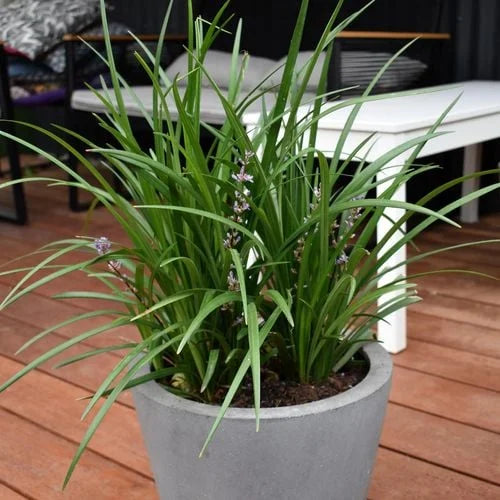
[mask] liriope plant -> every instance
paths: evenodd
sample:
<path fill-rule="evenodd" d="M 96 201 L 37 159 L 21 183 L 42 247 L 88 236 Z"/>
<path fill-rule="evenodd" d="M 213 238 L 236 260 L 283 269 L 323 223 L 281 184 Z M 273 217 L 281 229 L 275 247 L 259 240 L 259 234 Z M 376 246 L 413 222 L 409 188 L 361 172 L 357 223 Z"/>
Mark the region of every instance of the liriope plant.
<path fill-rule="evenodd" d="M 258 429 L 262 368 L 277 370 L 279 378 L 305 383 L 320 382 L 345 365 L 364 344 L 375 341 L 373 327 L 393 312 L 419 300 L 411 281 L 400 278 L 378 287 L 380 278 L 390 270 L 384 264 L 401 246 L 409 243 L 436 220 L 456 225 L 448 216 L 454 209 L 499 187 L 492 184 L 434 211 L 426 207 L 427 202 L 466 179 L 457 179 L 435 189 L 415 204 L 391 200 L 398 187 L 434 167 L 414 165 L 419 150 L 438 133 L 437 129 L 447 110 L 429 132 L 382 154 L 376 161 L 367 164 L 361 152 L 370 144 L 368 140 L 344 158 L 343 149 L 357 113 L 364 102 L 385 97 L 370 94 L 385 69 L 399 53 L 388 61 L 361 96 L 335 102 L 326 110 L 320 106 L 325 97 L 336 97 L 336 92 L 327 93 L 327 72 L 336 35 L 365 10 L 337 22 L 343 1 L 338 2 L 307 65 L 298 73 L 297 60 L 309 0 L 303 0 L 279 87 L 271 87 L 265 80 L 249 93 L 241 91 L 248 55 L 239 64 L 241 22 L 235 33 L 229 90 L 220 89 L 204 66 L 204 59 L 215 37 L 224 30 L 227 2 L 211 23 L 195 18 L 189 1 L 188 72 L 171 81 L 161 67 L 160 58 L 171 6 L 168 10 L 155 55 L 142 42 L 135 58 L 151 81 L 154 108 L 149 113 L 115 67 L 103 1 L 100 1 L 112 87 L 94 91 L 106 109 L 106 114 L 94 116 L 98 125 L 112 138 L 112 144 L 97 144 L 71 130 L 39 130 L 66 148 L 85 167 L 93 182 L 76 172 L 58 158 L 4 131 L 0 134 L 44 156 L 71 177 L 69 181 L 44 177 L 26 178 L 19 182 L 46 182 L 66 186 L 72 184 L 85 191 L 110 214 L 128 237 L 128 245 L 117 244 L 104 236 L 67 239 L 42 247 L 38 265 L 11 268 L 0 273 L 22 276 L 0 304 L 1 310 L 44 284 L 71 273 L 85 273 L 109 291 L 103 292 L 72 290 L 55 297 L 109 299 L 110 308 L 82 313 L 39 333 L 19 350 L 24 350 L 59 328 L 96 317 L 109 318 L 105 323 L 71 337 L 32 361 L 0 387 L 2 391 L 31 371 L 79 343 L 118 327 L 134 323 L 140 333 L 140 340 L 94 349 L 68 358 L 58 366 L 86 361 L 109 351 L 125 352 L 89 400 L 83 416 L 96 412 L 70 466 L 65 484 L 107 411 L 124 390 L 155 379 L 168 391 L 200 402 L 213 403 L 220 388 L 227 388 L 220 412 L 204 445 L 205 449 L 247 373 L 252 379 L 256 421 Z M 346 106 L 353 108 L 330 159 L 314 147 L 319 119 Z M 225 111 L 226 121 L 219 129 L 202 120 L 202 80 L 207 79 Z M 151 133 L 151 146 L 144 147 L 134 133 L 123 98 L 128 94 L 136 102 Z M 376 198 L 373 194 L 379 183 L 376 174 L 404 152 L 412 152 L 400 171 L 385 180 L 385 189 Z M 374 245 L 376 227 L 388 206 L 405 210 L 386 236 Z M 326 52 L 317 95 L 307 101 L 306 86 L 322 52 Z M 254 102 L 263 102 L 259 128 L 248 131 L 241 118 Z M 96 155 L 116 179 L 114 183 L 88 158 Z M 79 262 L 61 266 L 58 259 L 76 252 Z M 405 223 L 416 213 L 422 218 L 410 231 L 404 232 Z M 205 150 L 199 141 L 203 133 L 211 136 L 211 146 Z M 424 258 L 432 252 L 418 254 L 401 264 Z M 266 105 L 263 96 L 272 93 L 274 105 Z M 143 366 L 151 366 L 147 375 L 137 375 Z M 19 180 L 3 183 L 4 189 Z"/>

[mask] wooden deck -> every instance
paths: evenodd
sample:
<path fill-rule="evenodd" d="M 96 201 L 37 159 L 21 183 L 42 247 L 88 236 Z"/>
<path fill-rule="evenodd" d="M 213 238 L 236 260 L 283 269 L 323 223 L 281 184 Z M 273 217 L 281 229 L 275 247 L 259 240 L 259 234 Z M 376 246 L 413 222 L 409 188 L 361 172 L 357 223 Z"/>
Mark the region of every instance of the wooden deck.
<path fill-rule="evenodd" d="M 394 358 L 394 378 L 390 401 L 369 497 L 374 500 L 406 499 L 495 500 L 500 499 L 500 286 L 497 282 L 470 275 L 445 274 L 419 279 L 419 290 L 425 301 L 412 307 L 409 313 L 409 348 Z M 52 362 L 28 376 L 0 396 L 0 499 L 157 499 L 154 484 L 130 397 L 126 394 L 113 409 L 95 437 L 66 490 L 60 491 L 64 474 L 86 425 L 78 420 L 84 403 L 75 399 L 87 394 L 102 380 L 107 370 L 117 362 L 117 357 L 110 353 L 97 360 L 54 371 Z M 30 225 L 24 228 L 0 222 L 0 263 L 26 253 L 51 240 L 81 234 L 119 238 L 119 234 L 104 211 L 98 210 L 89 226 L 85 228 L 85 216 L 67 211 L 64 192 L 33 185 L 28 190 Z M 75 313 L 94 308 L 92 301 L 55 302 L 50 296 L 65 285 L 64 281 L 48 286 L 0 314 L 0 380 L 4 380 L 44 349 L 72 335 L 72 328 L 61 328 L 50 338 L 17 356 L 15 350 L 38 331 Z M 500 277 L 500 244 L 459 250 L 412 267 L 413 272 L 439 267 L 473 269 Z M 456 242 L 500 237 L 500 213 L 482 218 L 479 224 L 470 225 L 460 232 L 440 226 L 426 234 L 418 243 L 425 249 Z M 0 296 L 4 296 L 13 280 L 3 276 L 0 280 Z M 122 329 L 114 335 L 133 337 L 135 331 Z M 97 337 L 86 346 L 102 345 Z M 92 283 L 84 281 L 80 287 L 90 287 Z"/>

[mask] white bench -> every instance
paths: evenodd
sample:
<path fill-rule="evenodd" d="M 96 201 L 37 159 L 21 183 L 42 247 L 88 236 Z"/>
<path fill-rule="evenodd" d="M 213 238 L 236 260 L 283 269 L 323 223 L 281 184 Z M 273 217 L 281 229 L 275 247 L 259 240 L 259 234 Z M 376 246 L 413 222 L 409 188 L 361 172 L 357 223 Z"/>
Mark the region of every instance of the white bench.
<path fill-rule="evenodd" d="M 431 139 L 417 156 L 422 157 L 454 149 L 465 147 L 463 175 L 472 173 L 479 168 L 482 142 L 500 137 L 500 82 L 486 81 L 467 81 L 460 84 L 434 87 L 435 92 L 428 92 L 407 96 L 396 96 L 381 100 L 364 103 L 353 125 L 344 149 L 345 156 L 375 132 L 377 137 L 358 155 L 371 162 L 389 150 L 411 139 L 425 134 L 457 96 L 462 95 L 446 117 L 438 130 L 451 132 Z M 352 108 L 347 107 L 323 117 L 319 122 L 316 148 L 327 154 L 333 151 Z M 378 322 L 378 336 L 389 352 L 396 353 L 406 348 L 406 310 L 400 310 L 387 317 L 388 323 Z M 460 215 L 462 222 L 474 222 L 478 220 L 478 206 L 476 200 L 463 207 Z M 393 161 L 379 175 L 379 180 L 394 173 L 410 155 L 409 151 Z M 388 268 L 406 260 L 406 248 L 401 248 L 387 263 Z M 389 219 L 382 218 L 377 228 L 378 241 L 382 238 L 391 226 Z M 406 276 L 406 266 L 402 265 L 385 276 L 384 282 L 391 281 L 398 276 Z M 258 126 L 259 115 L 255 113 L 244 116 L 244 120 L 248 130 Z M 477 180 L 469 180 L 462 185 L 463 195 L 478 189 Z M 403 214 L 400 209 L 388 208 L 385 213 L 392 219 L 396 220 Z M 404 186 L 395 194 L 394 199 L 405 201 L 406 194 Z M 378 187 L 379 192 L 385 191 L 387 185 L 382 184 Z M 327 102 L 326 107 L 334 105 Z"/>
<path fill-rule="evenodd" d="M 135 117 L 143 117 L 143 108 L 148 114 L 153 112 L 152 86 L 133 86 L 131 90 L 135 93 L 135 97 L 123 89 L 123 97 L 125 106 L 127 110 L 127 115 Z M 226 119 L 225 111 L 216 92 L 211 88 L 203 87 L 200 110 L 200 118 L 205 122 L 214 125 L 222 125 Z M 102 102 L 89 90 L 78 90 L 72 93 L 71 106 L 72 110 L 97 113 L 105 113 L 106 109 Z M 178 118 L 178 114 L 173 97 L 169 94 L 166 99 L 169 104 L 169 110 L 174 121 Z M 262 109 L 262 104 L 260 99 L 251 103 L 246 112 L 255 112 L 259 113 Z M 268 110 L 275 103 L 275 94 L 270 92 L 265 95 L 266 106 Z M 314 93 L 304 95 L 304 101 L 308 101 L 314 98 Z M 186 88 L 179 85 L 179 91 L 182 96 Z M 138 104 L 137 99 L 142 104 Z"/>

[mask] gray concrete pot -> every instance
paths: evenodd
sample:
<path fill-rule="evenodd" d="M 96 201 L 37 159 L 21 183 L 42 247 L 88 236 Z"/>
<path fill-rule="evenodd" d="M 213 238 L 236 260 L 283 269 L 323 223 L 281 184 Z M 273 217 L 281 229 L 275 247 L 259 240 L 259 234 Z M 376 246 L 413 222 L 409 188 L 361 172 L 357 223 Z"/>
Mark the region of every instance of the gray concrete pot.
<path fill-rule="evenodd" d="M 158 490 L 162 500 L 252 500 L 256 499 L 277 500 L 362 500 L 366 497 L 388 398 L 392 368 L 391 358 L 379 344 L 370 344 L 363 350 L 370 363 L 369 373 L 362 382 L 348 391 L 330 398 L 297 406 L 262 409 L 260 431 L 255 433 L 254 409 L 230 409 L 203 457 L 198 458 L 201 447 L 218 412 L 218 407 L 192 402 L 170 394 L 153 381 L 133 389 L 135 402 Z"/>

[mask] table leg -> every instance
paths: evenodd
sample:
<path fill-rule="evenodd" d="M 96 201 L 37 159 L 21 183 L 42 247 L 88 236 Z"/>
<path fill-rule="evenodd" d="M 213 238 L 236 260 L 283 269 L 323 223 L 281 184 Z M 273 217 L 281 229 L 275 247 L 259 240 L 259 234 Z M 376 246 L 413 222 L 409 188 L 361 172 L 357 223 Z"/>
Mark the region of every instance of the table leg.
<path fill-rule="evenodd" d="M 477 172 L 481 163 L 482 144 L 474 144 L 464 148 L 463 175 L 468 175 Z M 478 199 L 476 199 L 462 206 L 460 210 L 460 221 L 466 223 L 473 223 L 478 222 L 479 218 L 478 213 Z M 479 178 L 472 178 L 462 183 L 462 197 L 475 191 L 479 188 Z"/>
<path fill-rule="evenodd" d="M 404 308 L 385 316 L 385 321 L 379 321 L 377 336 L 389 353 L 396 353 L 406 349 L 406 309 Z M 377 226 L 377 241 L 380 241 L 393 226 L 391 220 L 397 220 L 404 214 L 404 210 L 395 208 L 386 208 L 384 212 L 388 217 L 381 218 Z M 379 282 L 379 286 L 389 283 L 402 276 L 406 276 L 406 266 L 404 263 L 394 270 L 389 272 L 382 277 Z M 406 260 L 406 246 L 403 246 L 392 255 L 385 264 L 384 267 L 392 267 Z M 406 186 L 402 185 L 397 191 L 391 199 L 401 201 L 406 201 Z M 378 173 L 377 180 L 381 180 L 386 177 L 394 174 L 398 167 L 395 165 Z M 401 233 L 397 231 L 388 242 L 385 248 L 389 247 L 400 239 Z M 387 294 L 379 301 L 379 307 L 384 302 L 402 292 Z M 390 184 L 384 183 L 377 186 L 377 196 L 387 189 Z M 406 228 L 404 225 L 400 230 L 404 232 Z M 401 158 L 397 163 L 401 166 Z"/>

